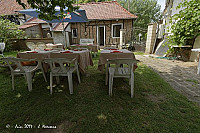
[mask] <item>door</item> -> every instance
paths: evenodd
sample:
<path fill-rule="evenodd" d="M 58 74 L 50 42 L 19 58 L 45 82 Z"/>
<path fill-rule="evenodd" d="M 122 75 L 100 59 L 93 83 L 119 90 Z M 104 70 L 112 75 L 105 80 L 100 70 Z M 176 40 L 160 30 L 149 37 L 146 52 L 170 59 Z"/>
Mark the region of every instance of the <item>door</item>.
<path fill-rule="evenodd" d="M 97 30 L 98 28 L 97 33 L 97 39 L 99 46 L 104 46 L 105 44 L 105 26 L 98 26 Z"/>

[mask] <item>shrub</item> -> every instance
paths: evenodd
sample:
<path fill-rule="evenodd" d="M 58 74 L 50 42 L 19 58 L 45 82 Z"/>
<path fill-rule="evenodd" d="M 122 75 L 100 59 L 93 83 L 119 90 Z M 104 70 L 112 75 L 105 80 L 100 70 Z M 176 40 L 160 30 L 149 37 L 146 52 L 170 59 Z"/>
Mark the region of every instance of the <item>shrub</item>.
<path fill-rule="evenodd" d="M 16 23 L 11 22 L 3 16 L 0 16 L 0 42 L 2 42 L 6 43 L 5 51 L 9 51 L 13 49 L 12 48 L 11 39 L 15 38 L 19 39 L 24 38 L 24 31 L 23 31 L 18 28 L 18 25 L 14 24 Z"/>

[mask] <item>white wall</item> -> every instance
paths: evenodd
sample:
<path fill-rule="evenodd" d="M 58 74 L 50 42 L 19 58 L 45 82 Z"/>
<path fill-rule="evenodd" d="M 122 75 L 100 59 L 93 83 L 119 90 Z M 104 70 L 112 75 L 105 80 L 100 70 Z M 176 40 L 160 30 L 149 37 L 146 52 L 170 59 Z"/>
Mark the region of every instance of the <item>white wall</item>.
<path fill-rule="evenodd" d="M 182 3 L 182 0 L 174 0 L 172 10 L 171 16 L 175 15 L 173 14 L 178 14 L 181 9 L 176 9 L 176 8 L 181 1 Z"/>
<path fill-rule="evenodd" d="M 32 38 L 33 36 L 33 38 L 38 37 L 40 36 L 41 38 L 41 34 L 40 27 L 38 25 L 30 27 L 26 29 L 25 30 L 26 37 L 27 36 Z"/>
<path fill-rule="evenodd" d="M 145 53 L 151 54 L 153 51 L 154 46 L 155 44 L 156 34 L 157 24 L 155 23 L 153 24 L 149 24 L 148 27 L 147 37 L 146 44 L 146 48 Z"/>
<path fill-rule="evenodd" d="M 199 52 L 191 52 L 190 61 L 196 61 L 197 63 L 199 56 Z M 195 40 L 193 47 L 195 49 L 196 48 L 200 48 L 200 36 L 198 36 Z"/>
<path fill-rule="evenodd" d="M 174 0 L 172 10 L 172 15 L 171 13 L 172 16 L 179 13 L 179 11 L 185 9 L 185 7 L 179 8 L 181 9 L 177 9 L 175 8 L 179 5 L 178 4 L 182 2 L 182 0 Z M 189 1 L 191 0 L 186 0 Z"/>
<path fill-rule="evenodd" d="M 180 2 L 181 4 L 182 0 L 173 0 L 172 2 L 171 0 L 166 10 L 166 13 L 164 15 L 163 24 L 165 24 L 165 33 L 170 34 L 171 33 L 170 29 L 168 32 L 168 27 L 172 26 L 171 25 L 169 22 L 171 16 L 172 17 L 174 15 L 179 13 L 179 11 L 184 9 L 185 8 L 176 9 Z M 189 1 L 191 0 L 186 0 Z"/>
<path fill-rule="evenodd" d="M 49 24 L 48 23 L 46 24 L 41 24 L 41 27 L 44 28 L 50 28 Z"/>
<path fill-rule="evenodd" d="M 64 38 L 63 31 L 52 31 L 52 35 L 54 42 L 54 44 L 59 43 L 65 44 L 64 43 Z M 71 32 L 71 25 L 70 24 L 66 27 L 65 32 L 66 37 L 65 38 L 66 46 L 69 46 L 70 45 L 69 40 L 69 32 Z"/>
<path fill-rule="evenodd" d="M 68 24 L 67 29 L 66 27 L 65 31 L 70 32 L 71 32 L 71 24 Z"/>
<path fill-rule="evenodd" d="M 62 31 L 58 31 L 56 32 L 52 32 L 52 36 L 54 41 L 54 44 L 60 43 L 64 44 L 64 39 L 63 32 Z M 66 45 L 69 46 L 69 36 L 67 31 L 66 34 Z"/>

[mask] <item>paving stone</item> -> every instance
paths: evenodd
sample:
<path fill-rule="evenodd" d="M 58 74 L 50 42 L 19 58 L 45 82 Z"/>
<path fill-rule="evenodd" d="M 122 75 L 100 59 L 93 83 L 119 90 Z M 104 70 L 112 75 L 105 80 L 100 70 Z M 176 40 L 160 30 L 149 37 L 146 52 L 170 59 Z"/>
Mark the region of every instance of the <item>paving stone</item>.
<path fill-rule="evenodd" d="M 197 75 L 197 67 L 198 63 L 196 62 L 186 62 L 174 60 L 160 59 L 149 57 L 148 56 L 136 55 L 136 59 L 140 60 L 143 64 L 145 64 L 156 72 L 167 82 L 176 90 L 184 95 L 190 100 L 197 102 L 200 106 L 200 75 Z"/>

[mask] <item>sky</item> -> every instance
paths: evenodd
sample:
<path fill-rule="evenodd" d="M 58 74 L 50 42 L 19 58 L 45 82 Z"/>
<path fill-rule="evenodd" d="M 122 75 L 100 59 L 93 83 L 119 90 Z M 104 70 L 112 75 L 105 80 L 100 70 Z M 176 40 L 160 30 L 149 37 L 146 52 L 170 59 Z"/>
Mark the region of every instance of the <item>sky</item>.
<path fill-rule="evenodd" d="M 165 7 L 165 0 L 156 0 L 159 2 L 157 3 L 161 5 L 161 11 L 163 11 Z"/>

